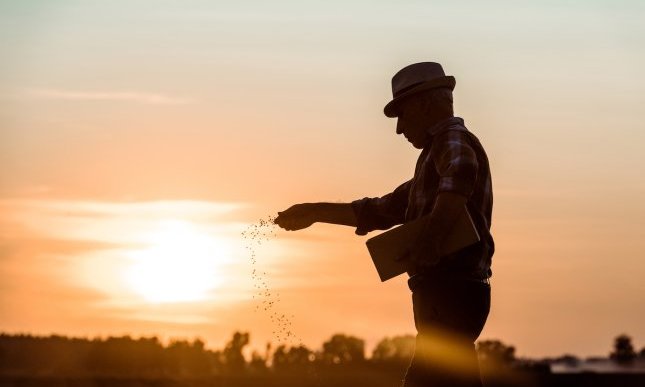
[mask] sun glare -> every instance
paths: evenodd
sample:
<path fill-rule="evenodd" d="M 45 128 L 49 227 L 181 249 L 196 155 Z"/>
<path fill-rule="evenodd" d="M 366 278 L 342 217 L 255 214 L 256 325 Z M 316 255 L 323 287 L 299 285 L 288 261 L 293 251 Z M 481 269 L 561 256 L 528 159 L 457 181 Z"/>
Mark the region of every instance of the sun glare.
<path fill-rule="evenodd" d="M 173 220 L 161 222 L 159 228 L 146 235 L 145 240 L 149 247 L 140 250 L 132 251 L 129 255 L 133 262 L 125 274 L 125 279 L 132 289 L 146 300 L 155 303 L 200 301 L 207 298 L 209 293 L 222 281 L 221 265 L 231 257 L 225 243 L 209 235 L 189 222 Z"/>

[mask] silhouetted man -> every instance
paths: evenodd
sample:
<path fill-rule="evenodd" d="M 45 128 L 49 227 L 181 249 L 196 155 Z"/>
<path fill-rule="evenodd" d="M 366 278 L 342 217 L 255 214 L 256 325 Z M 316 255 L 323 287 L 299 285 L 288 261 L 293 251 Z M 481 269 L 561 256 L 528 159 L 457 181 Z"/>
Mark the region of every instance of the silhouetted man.
<path fill-rule="evenodd" d="M 454 76 L 446 76 L 440 64 L 431 62 L 411 64 L 399 71 L 392 79 L 393 99 L 384 108 L 385 116 L 397 118 L 396 134 L 403 134 L 414 147 L 422 150 L 417 162 L 413 178 L 382 197 L 365 198 L 348 203 L 309 203 L 297 204 L 280 213 L 275 222 L 286 230 L 304 229 L 317 221 L 356 227 L 356 234 L 364 235 L 373 230 L 382 230 L 430 214 L 423 233 L 407 255 L 411 260 L 408 283 L 412 293 L 414 318 L 417 332 L 415 353 L 405 377 L 404 386 L 481 386 L 478 363 L 474 343 L 483 328 L 490 309 L 490 267 L 495 244 L 490 233 L 492 210 L 492 187 L 488 159 L 479 141 L 464 125 L 463 119 L 453 116 L 452 94 L 455 84 Z M 449 255 L 438 257 L 441 244 L 450 231 L 459 212 L 465 204 L 481 237 L 480 241 Z"/>

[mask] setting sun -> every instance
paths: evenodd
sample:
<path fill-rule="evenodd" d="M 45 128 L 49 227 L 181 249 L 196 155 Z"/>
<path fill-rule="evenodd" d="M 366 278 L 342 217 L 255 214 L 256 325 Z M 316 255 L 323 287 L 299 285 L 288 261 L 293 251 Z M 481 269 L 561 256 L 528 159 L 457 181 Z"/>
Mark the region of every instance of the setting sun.
<path fill-rule="evenodd" d="M 225 244 L 188 222 L 173 220 L 161 222 L 158 229 L 152 231 L 146 237 L 146 242 L 149 246 L 140 250 L 133 251 L 128 255 L 132 260 L 132 265 L 127 268 L 125 275 L 126 281 L 134 291 L 150 302 L 160 303 L 169 302 L 185 302 L 202 300 L 223 280 L 218 269 L 222 263 L 229 259 L 230 253 Z"/>

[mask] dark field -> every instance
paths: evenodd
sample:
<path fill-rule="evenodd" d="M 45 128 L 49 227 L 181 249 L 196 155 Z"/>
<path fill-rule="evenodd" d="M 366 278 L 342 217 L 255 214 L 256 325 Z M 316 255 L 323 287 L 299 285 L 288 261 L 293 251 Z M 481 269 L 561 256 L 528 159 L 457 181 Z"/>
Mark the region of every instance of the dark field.
<path fill-rule="evenodd" d="M 311 387 L 353 387 L 360 386 L 389 387 L 400 386 L 399 376 L 380 372 L 371 373 L 342 373 L 327 375 L 318 379 L 306 378 L 296 375 L 249 376 L 231 377 L 216 377 L 187 379 L 165 378 L 83 378 L 29 377 L 5 377 L 0 380 L 0 387 L 106 387 L 110 386 L 121 387 L 248 387 L 252 386 L 273 387 L 288 387 L 292 386 Z M 563 387 L 578 386 L 601 387 L 645 387 L 645 374 L 546 374 L 530 376 L 525 375 L 513 380 L 499 381 L 486 380 L 485 386 L 496 387 L 519 386 L 546 386 Z"/>

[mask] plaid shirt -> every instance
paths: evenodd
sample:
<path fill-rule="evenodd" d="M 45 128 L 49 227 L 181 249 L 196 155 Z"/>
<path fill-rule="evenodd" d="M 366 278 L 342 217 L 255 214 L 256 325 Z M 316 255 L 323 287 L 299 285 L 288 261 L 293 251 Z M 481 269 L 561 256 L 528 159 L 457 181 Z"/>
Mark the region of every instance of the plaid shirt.
<path fill-rule="evenodd" d="M 490 232 L 493 200 L 491 176 L 488 159 L 480 142 L 464 125 L 463 118 L 452 117 L 430 128 L 431 138 L 419 156 L 413 178 L 397 187 L 394 191 L 381 197 L 365 198 L 351 202 L 357 221 L 356 235 L 365 235 L 372 230 L 386 230 L 393 226 L 416 219 L 431 212 L 438 194 L 442 192 L 454 192 L 468 197 L 467 207 L 481 239 L 479 242 L 443 258 L 433 270 L 444 270 L 487 278 L 492 274 L 490 269 L 492 256 L 494 252 L 494 242 Z"/>

